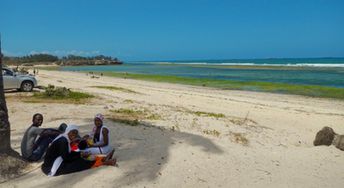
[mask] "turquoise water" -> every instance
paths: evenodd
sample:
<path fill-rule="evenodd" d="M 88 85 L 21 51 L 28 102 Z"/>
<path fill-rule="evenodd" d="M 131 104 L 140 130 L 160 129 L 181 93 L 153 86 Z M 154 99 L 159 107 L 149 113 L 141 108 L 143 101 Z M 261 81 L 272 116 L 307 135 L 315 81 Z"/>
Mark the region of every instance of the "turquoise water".
<path fill-rule="evenodd" d="M 344 58 L 319 58 L 317 59 L 270 59 L 248 60 L 218 60 L 196 61 L 176 61 L 154 62 L 127 62 L 122 65 L 108 66 L 85 66 L 63 67 L 63 70 L 68 71 L 81 71 L 104 72 L 124 72 L 140 74 L 147 74 L 166 75 L 199 78 L 242 81 L 256 81 L 271 82 L 295 84 L 329 86 L 341 88 L 344 88 Z M 259 66 L 265 65 L 270 66 L 283 66 L 276 68 L 259 68 L 259 69 L 249 66 Z M 227 65 L 251 65 L 243 68 L 230 67 Z"/>
<path fill-rule="evenodd" d="M 259 66 L 263 65 L 268 66 L 286 66 L 309 67 L 343 67 L 344 69 L 344 58 L 272 58 L 268 59 L 235 59 L 213 60 L 201 60 L 179 61 L 166 61 L 161 63 L 180 64 L 189 64 L 210 65 L 254 65 Z M 151 63 L 149 62 L 142 62 L 145 63 Z M 152 62 L 155 63 L 160 63 L 158 62 Z"/>

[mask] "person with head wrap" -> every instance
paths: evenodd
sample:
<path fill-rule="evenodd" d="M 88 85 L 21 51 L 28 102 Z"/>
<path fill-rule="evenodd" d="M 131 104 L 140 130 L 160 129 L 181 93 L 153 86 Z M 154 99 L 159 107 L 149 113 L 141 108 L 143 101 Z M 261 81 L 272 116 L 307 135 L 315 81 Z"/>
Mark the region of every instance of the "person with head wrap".
<path fill-rule="evenodd" d="M 47 175 L 51 176 L 55 176 L 72 173 L 84 170 L 103 165 L 115 165 L 116 161 L 111 159 L 112 155 L 105 158 L 100 158 L 95 161 L 89 161 L 82 158 L 88 156 L 88 153 L 84 153 L 71 151 L 71 147 L 70 144 L 74 139 L 78 137 L 78 127 L 74 125 L 67 125 L 64 133 L 55 138 L 49 147 L 47 151 L 45 156 L 44 161 L 41 167 L 42 171 Z"/>
<path fill-rule="evenodd" d="M 103 125 L 104 117 L 102 114 L 97 114 L 94 119 L 94 126 L 92 131 L 90 135 L 86 135 L 84 138 L 88 141 L 88 148 L 83 151 L 90 153 L 92 155 L 107 154 L 113 152 L 113 150 L 111 146 L 110 145 L 110 133 L 109 129 L 105 126 Z"/>

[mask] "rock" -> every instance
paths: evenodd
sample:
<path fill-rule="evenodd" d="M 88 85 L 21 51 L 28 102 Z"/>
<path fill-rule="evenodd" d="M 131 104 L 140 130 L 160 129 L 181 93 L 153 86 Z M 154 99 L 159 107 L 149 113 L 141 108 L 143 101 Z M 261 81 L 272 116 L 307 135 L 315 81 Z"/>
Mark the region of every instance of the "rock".
<path fill-rule="evenodd" d="M 313 141 L 314 146 L 325 145 L 330 146 L 328 145 L 333 145 L 337 148 L 344 151 L 344 135 L 339 135 L 336 133 L 335 133 L 333 129 L 329 127 L 324 127 L 319 131 L 317 133 L 314 142 Z"/>

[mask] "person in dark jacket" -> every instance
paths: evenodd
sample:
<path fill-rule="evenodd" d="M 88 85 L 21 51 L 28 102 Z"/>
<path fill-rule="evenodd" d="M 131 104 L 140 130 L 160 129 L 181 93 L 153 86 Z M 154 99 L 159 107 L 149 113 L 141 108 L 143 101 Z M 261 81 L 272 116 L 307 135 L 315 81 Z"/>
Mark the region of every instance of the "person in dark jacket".
<path fill-rule="evenodd" d="M 65 132 L 54 139 L 54 140 L 49 147 L 44 158 L 44 162 L 41 167 L 42 171 L 47 175 L 51 176 L 55 176 L 77 172 L 103 165 L 110 165 L 114 166 L 116 163 L 116 161 L 112 159 L 111 160 L 112 154 L 105 157 L 96 161 L 89 161 L 84 159 L 83 157 L 88 157 L 89 155 L 88 153 L 84 153 L 71 151 L 71 147 L 70 144 L 74 139 L 78 137 L 78 127 L 74 125 L 67 125 Z"/>

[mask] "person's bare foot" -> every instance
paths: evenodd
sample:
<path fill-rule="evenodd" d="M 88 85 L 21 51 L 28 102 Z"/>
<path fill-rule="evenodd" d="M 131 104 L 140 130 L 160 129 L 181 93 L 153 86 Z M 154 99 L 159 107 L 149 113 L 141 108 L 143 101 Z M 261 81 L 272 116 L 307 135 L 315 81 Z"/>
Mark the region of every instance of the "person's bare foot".
<path fill-rule="evenodd" d="M 107 161 L 111 159 L 112 159 L 113 155 L 115 151 L 114 149 L 108 154 L 107 155 L 103 160 L 103 161 Z"/>
<path fill-rule="evenodd" d="M 116 161 L 117 163 L 116 159 L 108 159 L 110 160 L 105 160 L 104 163 L 104 165 L 113 166 L 117 166 Z"/>

